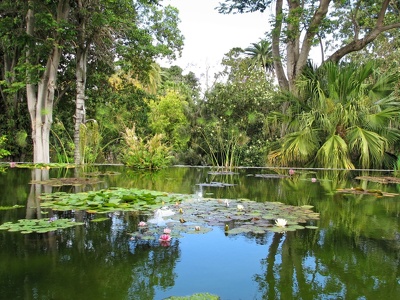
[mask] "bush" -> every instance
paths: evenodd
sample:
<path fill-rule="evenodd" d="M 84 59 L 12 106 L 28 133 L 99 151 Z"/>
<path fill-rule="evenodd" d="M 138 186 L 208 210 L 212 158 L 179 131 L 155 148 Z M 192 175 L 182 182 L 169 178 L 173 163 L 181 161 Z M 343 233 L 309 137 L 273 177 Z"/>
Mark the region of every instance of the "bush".
<path fill-rule="evenodd" d="M 149 140 L 145 141 L 136 135 L 135 128 L 134 126 L 132 129 L 126 128 L 123 137 L 127 147 L 122 156 L 122 162 L 128 166 L 141 169 L 158 169 L 166 167 L 170 165 L 172 157 L 170 154 L 171 148 L 166 145 L 162 143 L 163 135 L 161 134 L 157 134 L 150 138 Z"/>

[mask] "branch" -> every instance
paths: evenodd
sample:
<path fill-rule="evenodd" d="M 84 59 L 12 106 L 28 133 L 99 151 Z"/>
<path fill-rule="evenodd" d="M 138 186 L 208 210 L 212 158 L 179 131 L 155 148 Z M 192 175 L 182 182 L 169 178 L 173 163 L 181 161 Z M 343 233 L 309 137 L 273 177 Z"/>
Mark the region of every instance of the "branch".
<path fill-rule="evenodd" d="M 320 25 L 326 16 L 331 0 L 321 0 L 318 8 L 315 12 L 309 26 L 302 43 L 302 45 L 299 57 L 296 68 L 296 76 L 301 73 L 302 68 L 306 65 L 309 55 L 313 41 L 316 35 L 318 35 Z"/>
<path fill-rule="evenodd" d="M 390 0 L 385 0 L 382 4 L 380 11 L 378 15 L 375 27 L 363 38 L 354 40 L 348 44 L 339 49 L 330 56 L 327 60 L 337 63 L 342 58 L 346 55 L 352 52 L 358 51 L 362 49 L 372 42 L 382 33 L 395 28 L 400 28 L 400 23 L 395 23 L 384 26 L 384 20 L 386 12 L 390 2 Z"/>

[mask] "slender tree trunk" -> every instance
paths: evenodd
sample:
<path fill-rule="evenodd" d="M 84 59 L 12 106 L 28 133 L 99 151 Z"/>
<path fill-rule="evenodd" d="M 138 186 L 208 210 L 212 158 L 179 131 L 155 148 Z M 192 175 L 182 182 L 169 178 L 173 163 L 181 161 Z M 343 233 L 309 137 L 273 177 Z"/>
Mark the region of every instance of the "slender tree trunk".
<path fill-rule="evenodd" d="M 80 0 L 76 1 L 78 7 L 77 14 L 76 13 L 78 41 L 76 53 L 76 103 L 74 131 L 74 143 L 75 147 L 74 152 L 74 161 L 76 165 L 83 164 L 85 158 L 81 156 L 84 154 L 84 147 L 80 132 L 81 125 L 85 123 L 86 114 L 85 103 L 85 94 L 87 74 L 87 63 L 90 41 L 87 35 L 87 22 L 90 22 L 91 17 L 84 13 L 84 12 L 88 10 L 91 3 Z"/>
<path fill-rule="evenodd" d="M 27 101 L 31 122 L 33 146 L 33 163 L 50 163 L 49 141 L 51 125 L 53 120 L 53 111 L 54 95 L 57 78 L 57 72 L 61 56 L 61 49 L 58 43 L 54 43 L 53 48 L 47 58 L 47 62 L 44 70 L 37 84 L 31 82 L 28 73 L 28 83 L 26 87 L 27 93 Z M 57 9 L 57 21 L 67 20 L 69 12 L 69 0 L 60 0 Z M 27 12 L 26 19 L 26 33 L 30 36 L 34 36 L 34 32 L 35 26 L 33 6 L 30 6 Z M 32 61 L 32 52 L 29 47 L 26 53 L 28 63 Z"/>
<path fill-rule="evenodd" d="M 75 116 L 74 139 L 75 148 L 74 153 L 74 158 L 75 164 L 79 164 L 84 163 L 81 156 L 81 147 L 80 130 L 81 124 L 84 124 L 86 116 L 85 111 L 85 94 L 87 71 L 87 60 L 88 52 L 87 48 L 78 48 L 76 60 L 77 60 L 76 69 L 76 107 Z"/>

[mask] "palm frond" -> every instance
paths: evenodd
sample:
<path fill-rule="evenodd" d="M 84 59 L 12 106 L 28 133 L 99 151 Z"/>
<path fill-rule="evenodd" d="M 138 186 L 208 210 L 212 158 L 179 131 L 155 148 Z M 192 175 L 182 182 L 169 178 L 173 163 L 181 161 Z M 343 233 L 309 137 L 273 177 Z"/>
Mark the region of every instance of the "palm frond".
<path fill-rule="evenodd" d="M 345 141 L 338 135 L 331 135 L 320 148 L 317 152 L 314 165 L 323 167 L 327 168 L 338 169 L 354 169 L 354 165 L 351 161 L 348 147 Z"/>
<path fill-rule="evenodd" d="M 289 134 L 284 137 L 284 141 L 282 145 L 282 154 L 281 159 L 287 164 L 294 163 L 292 164 L 301 163 L 308 163 L 318 149 L 319 143 L 317 131 L 307 127 L 301 131 L 295 132 Z"/>
<path fill-rule="evenodd" d="M 349 146 L 351 151 L 357 153 L 359 156 L 359 162 L 361 167 L 367 169 L 373 166 L 379 166 L 382 161 L 383 155 L 388 145 L 387 139 L 375 132 L 367 130 L 361 127 L 355 126 L 348 131 L 347 137 L 349 141 Z"/>

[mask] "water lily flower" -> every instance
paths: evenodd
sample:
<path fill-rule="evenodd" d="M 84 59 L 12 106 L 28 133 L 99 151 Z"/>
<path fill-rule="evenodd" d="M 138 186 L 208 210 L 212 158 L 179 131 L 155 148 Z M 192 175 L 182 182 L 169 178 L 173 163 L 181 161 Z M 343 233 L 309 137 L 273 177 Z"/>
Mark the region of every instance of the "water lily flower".
<path fill-rule="evenodd" d="M 315 178 L 311 178 L 311 182 L 315 183 L 316 181 L 317 183 L 317 179 Z"/>
<path fill-rule="evenodd" d="M 295 170 L 293 169 L 289 169 L 289 175 L 294 175 L 295 174 Z"/>
<path fill-rule="evenodd" d="M 195 231 L 200 231 L 200 226 L 195 226 Z"/>
<path fill-rule="evenodd" d="M 224 202 L 226 207 L 229 207 L 229 200 L 226 199 Z"/>
<path fill-rule="evenodd" d="M 10 162 L 10 168 L 12 168 L 16 167 L 16 162 Z"/>
<path fill-rule="evenodd" d="M 147 226 L 147 223 L 143 221 L 139 222 L 138 226 L 140 227 L 144 227 Z"/>
<path fill-rule="evenodd" d="M 244 209 L 244 206 L 240 204 L 238 204 L 237 207 L 238 210 L 241 211 Z"/>
<path fill-rule="evenodd" d="M 285 227 L 287 224 L 287 220 L 282 218 L 277 218 L 275 222 L 276 226 L 281 227 Z"/>
<path fill-rule="evenodd" d="M 163 230 L 164 234 L 170 234 L 171 233 L 171 229 L 169 228 L 164 228 L 164 232 Z"/>
<path fill-rule="evenodd" d="M 169 242 L 171 240 L 171 236 L 168 234 L 162 234 L 159 239 L 160 242 Z"/>

